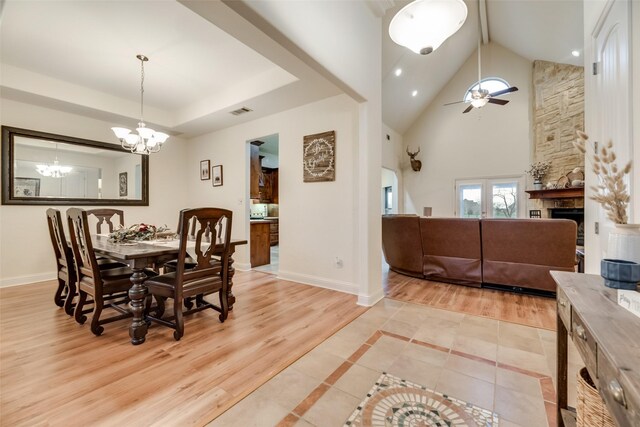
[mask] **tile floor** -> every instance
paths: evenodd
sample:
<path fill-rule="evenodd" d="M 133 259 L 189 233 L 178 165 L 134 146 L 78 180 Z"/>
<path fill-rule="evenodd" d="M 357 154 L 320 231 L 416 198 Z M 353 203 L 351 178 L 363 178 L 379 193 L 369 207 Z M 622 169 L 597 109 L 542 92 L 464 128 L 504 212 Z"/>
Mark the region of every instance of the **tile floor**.
<path fill-rule="evenodd" d="M 413 304 L 384 299 L 365 313 L 269 381 L 212 422 L 210 426 L 342 426 L 383 371 L 496 412 L 503 427 L 531 427 L 555 425 L 555 332 Z M 569 406 L 575 406 L 575 374 L 583 364 L 574 348 L 570 348 Z"/>
<path fill-rule="evenodd" d="M 277 274 L 279 270 L 279 246 L 275 245 L 270 247 L 270 258 L 271 264 L 263 265 L 258 267 L 254 267 L 253 270 L 273 274 Z"/>

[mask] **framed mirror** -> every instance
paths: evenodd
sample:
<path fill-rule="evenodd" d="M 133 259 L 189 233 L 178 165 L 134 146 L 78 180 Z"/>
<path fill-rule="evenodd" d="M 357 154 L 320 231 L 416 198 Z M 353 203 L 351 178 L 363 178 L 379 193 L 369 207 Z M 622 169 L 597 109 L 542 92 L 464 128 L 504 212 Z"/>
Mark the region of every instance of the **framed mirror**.
<path fill-rule="evenodd" d="M 118 145 L 37 131 L 6 126 L 2 126 L 2 205 L 72 205 L 149 206 L 149 159 L 147 155 L 134 154 Z"/>

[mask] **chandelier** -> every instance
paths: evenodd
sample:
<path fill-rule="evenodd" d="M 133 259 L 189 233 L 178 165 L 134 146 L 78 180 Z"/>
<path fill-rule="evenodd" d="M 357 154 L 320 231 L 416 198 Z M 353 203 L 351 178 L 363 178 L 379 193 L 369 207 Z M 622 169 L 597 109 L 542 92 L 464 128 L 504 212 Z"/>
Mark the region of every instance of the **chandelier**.
<path fill-rule="evenodd" d="M 411 50 L 416 53 L 426 55 L 437 49 L 445 40 L 458 31 L 465 21 L 467 16 L 467 8 L 463 0 L 416 0 L 403 8 L 394 16 L 389 27 L 389 35 L 394 42 Z"/>
<path fill-rule="evenodd" d="M 56 154 L 55 159 L 53 165 L 49 164 L 36 164 L 36 171 L 41 175 L 46 177 L 57 178 L 61 178 L 69 174 L 72 170 L 72 166 L 63 166 L 59 165 L 57 154 L 58 146 L 56 142 Z"/>
<path fill-rule="evenodd" d="M 147 154 L 159 152 L 163 143 L 170 137 L 165 133 L 159 132 L 147 127 L 143 119 L 144 80 L 144 64 L 149 58 L 140 54 L 135 57 L 141 61 L 141 83 L 140 92 L 141 96 L 140 115 L 140 121 L 136 130 L 138 132 L 133 134 L 130 129 L 119 127 L 112 127 L 111 129 L 120 141 L 123 148 L 127 149 L 136 154 Z"/>

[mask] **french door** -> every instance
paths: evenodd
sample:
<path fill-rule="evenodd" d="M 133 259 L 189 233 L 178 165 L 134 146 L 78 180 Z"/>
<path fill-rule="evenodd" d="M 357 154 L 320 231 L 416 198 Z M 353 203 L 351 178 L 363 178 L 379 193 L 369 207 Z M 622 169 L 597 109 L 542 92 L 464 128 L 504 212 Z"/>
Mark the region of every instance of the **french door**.
<path fill-rule="evenodd" d="M 455 216 L 462 218 L 523 218 L 525 209 L 524 186 L 524 176 L 515 176 L 517 177 L 486 178 L 467 180 L 456 180 L 455 190 L 456 194 L 456 203 Z"/>

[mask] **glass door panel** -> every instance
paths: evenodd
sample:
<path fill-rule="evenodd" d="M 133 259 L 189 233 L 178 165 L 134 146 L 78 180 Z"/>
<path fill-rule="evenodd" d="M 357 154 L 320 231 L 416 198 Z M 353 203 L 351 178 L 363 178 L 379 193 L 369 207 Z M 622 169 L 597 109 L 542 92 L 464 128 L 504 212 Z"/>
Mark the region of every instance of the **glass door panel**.
<path fill-rule="evenodd" d="M 505 182 L 503 183 L 491 183 L 492 193 L 492 201 L 491 218 L 518 218 L 518 182 Z"/>
<path fill-rule="evenodd" d="M 482 184 L 458 184 L 458 194 L 459 198 L 458 203 L 458 216 L 462 218 L 481 218 L 483 213 L 482 204 Z"/>

